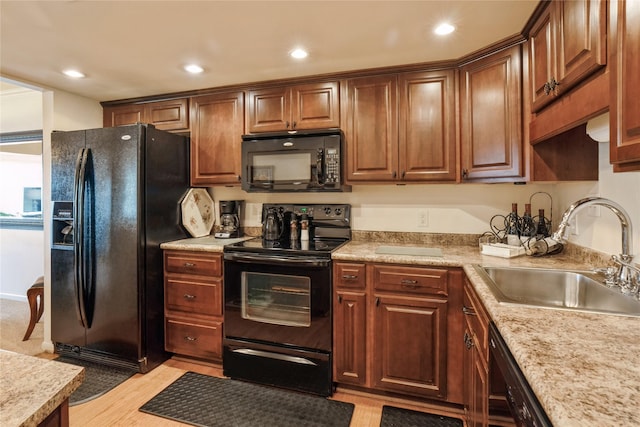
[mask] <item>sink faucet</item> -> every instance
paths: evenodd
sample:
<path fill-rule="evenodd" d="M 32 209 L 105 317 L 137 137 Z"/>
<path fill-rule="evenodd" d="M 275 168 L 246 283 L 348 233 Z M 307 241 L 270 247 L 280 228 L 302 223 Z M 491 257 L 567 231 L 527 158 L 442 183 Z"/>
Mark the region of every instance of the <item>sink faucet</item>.
<path fill-rule="evenodd" d="M 575 202 L 566 210 L 556 231 L 552 234 L 551 238 L 556 241 L 562 243 L 566 242 L 565 236 L 569 222 L 576 213 L 578 211 L 585 207 L 595 205 L 607 207 L 618 217 L 621 225 L 621 255 L 611 257 L 618 266 L 617 270 L 609 272 L 606 283 L 609 285 L 616 285 L 620 287 L 623 293 L 639 296 L 638 292 L 640 277 L 640 270 L 632 264 L 633 256 L 630 252 L 632 245 L 632 225 L 629 216 L 622 206 L 615 202 L 605 198 L 599 197 L 586 197 Z"/>

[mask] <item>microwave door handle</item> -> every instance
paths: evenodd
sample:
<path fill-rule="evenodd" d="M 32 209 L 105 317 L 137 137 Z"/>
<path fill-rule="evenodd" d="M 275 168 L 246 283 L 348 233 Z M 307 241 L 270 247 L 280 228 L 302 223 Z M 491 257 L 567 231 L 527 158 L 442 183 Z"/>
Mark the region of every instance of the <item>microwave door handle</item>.
<path fill-rule="evenodd" d="M 325 175 L 324 162 L 324 150 L 322 149 L 318 149 L 316 165 L 316 173 L 315 182 L 319 184 L 323 184 L 325 180 L 324 179 Z"/>

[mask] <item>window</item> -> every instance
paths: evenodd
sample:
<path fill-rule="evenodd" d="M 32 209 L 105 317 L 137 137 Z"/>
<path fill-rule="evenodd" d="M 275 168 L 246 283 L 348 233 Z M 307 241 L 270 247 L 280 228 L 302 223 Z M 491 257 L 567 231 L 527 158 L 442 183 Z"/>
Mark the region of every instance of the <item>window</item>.
<path fill-rule="evenodd" d="M 42 131 L 37 131 L 9 133 L 0 134 L 0 228 L 42 228 L 42 190 L 43 178 L 42 173 L 43 169 L 42 160 Z"/>

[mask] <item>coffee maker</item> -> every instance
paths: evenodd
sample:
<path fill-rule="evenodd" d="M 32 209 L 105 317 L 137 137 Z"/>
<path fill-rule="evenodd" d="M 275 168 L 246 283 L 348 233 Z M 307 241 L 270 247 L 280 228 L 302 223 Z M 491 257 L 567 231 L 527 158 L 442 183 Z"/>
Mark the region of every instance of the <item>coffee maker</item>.
<path fill-rule="evenodd" d="M 216 238 L 234 238 L 241 237 L 242 233 L 240 221 L 242 200 L 233 200 L 229 201 L 219 201 L 220 225 L 219 230 L 214 234 Z"/>

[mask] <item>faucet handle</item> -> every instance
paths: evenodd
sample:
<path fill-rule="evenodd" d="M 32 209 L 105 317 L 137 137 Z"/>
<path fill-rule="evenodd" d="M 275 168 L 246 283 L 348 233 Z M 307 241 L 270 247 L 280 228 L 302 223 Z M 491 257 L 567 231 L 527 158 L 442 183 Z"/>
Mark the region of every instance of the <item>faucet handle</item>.
<path fill-rule="evenodd" d="M 601 274 L 605 276 L 604 284 L 609 287 L 613 287 L 618 285 L 617 274 L 619 268 L 612 266 L 597 268 L 593 270 L 594 273 Z"/>
<path fill-rule="evenodd" d="M 617 277 L 617 280 L 622 292 L 626 294 L 635 296 L 636 298 L 640 298 L 640 268 L 636 267 L 632 262 L 633 256 L 623 254 L 619 256 L 613 255 L 612 260 L 619 265 Z"/>

